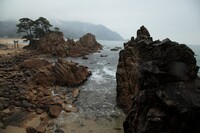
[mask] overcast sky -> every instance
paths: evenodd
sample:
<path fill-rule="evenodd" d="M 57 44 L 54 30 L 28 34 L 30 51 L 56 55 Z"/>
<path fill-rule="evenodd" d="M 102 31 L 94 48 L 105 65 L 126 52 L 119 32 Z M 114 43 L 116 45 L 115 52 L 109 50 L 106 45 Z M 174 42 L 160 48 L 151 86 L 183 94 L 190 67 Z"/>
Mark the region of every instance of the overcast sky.
<path fill-rule="evenodd" d="M 182 43 L 191 44 L 200 44 L 200 0 L 0 0 L 0 20 L 17 20 L 23 17 L 27 17 L 35 19 L 41 16 L 50 19 L 73 21 L 78 21 L 89 22 L 95 24 L 102 24 L 114 31 L 115 31 L 122 35 L 125 39 L 129 39 L 136 34 L 137 29 L 142 25 L 143 25 L 148 29 L 154 40 L 159 39 L 161 40 L 167 37 L 174 41 Z"/>

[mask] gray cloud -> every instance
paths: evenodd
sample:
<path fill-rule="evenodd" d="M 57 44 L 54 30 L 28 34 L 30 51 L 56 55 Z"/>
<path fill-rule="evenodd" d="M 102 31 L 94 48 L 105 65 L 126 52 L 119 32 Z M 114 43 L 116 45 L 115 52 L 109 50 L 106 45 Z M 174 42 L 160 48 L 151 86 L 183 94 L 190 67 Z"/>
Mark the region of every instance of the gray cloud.
<path fill-rule="evenodd" d="M 145 25 L 149 30 L 153 37 L 156 39 L 160 38 L 161 39 L 168 37 L 175 41 L 183 43 L 192 44 L 200 44 L 200 1 L 198 0 L 135 0 L 0 0 L 0 20 L 18 19 L 23 17 L 27 17 L 35 19 L 41 16 L 51 19 L 74 21 L 74 20 L 86 22 L 90 22 L 96 24 L 102 24 L 113 30 L 118 32 L 125 38 L 130 38 L 131 36 L 135 36 L 136 31 L 141 25 Z"/>

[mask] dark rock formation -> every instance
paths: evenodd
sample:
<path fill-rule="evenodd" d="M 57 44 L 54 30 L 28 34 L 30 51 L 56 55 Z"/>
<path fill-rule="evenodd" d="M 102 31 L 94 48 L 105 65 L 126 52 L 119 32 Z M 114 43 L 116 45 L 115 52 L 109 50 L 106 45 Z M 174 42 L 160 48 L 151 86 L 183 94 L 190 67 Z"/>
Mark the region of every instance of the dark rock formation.
<path fill-rule="evenodd" d="M 67 49 L 68 49 L 67 51 L 67 55 L 70 56 L 75 57 L 79 56 L 83 56 L 94 52 L 98 52 L 97 51 L 102 49 L 102 47 L 96 40 L 94 35 L 90 33 L 87 33 L 87 34 L 80 38 L 79 41 L 76 42 L 75 43 L 73 39 L 69 39 L 66 41 Z"/>
<path fill-rule="evenodd" d="M 88 71 L 87 67 L 79 65 L 78 64 L 73 62 L 69 62 L 59 58 L 55 64 L 56 65 L 50 65 L 44 68 L 45 69 L 40 69 L 38 73 L 35 76 L 34 74 L 33 80 L 38 84 L 49 85 L 47 86 L 56 85 L 75 86 L 79 85 L 88 79 L 86 78 L 92 74 L 90 73 L 92 72 Z"/>
<path fill-rule="evenodd" d="M 118 105 L 124 109 L 127 113 L 129 111 L 128 115 L 124 123 L 124 132 L 127 133 L 187 133 L 191 132 L 196 133 L 200 132 L 199 122 L 200 124 L 200 80 L 197 76 L 198 68 L 196 65 L 196 60 L 193 51 L 185 45 L 170 41 L 169 39 L 153 41 L 147 29 L 143 26 L 138 30 L 136 39 L 133 38 L 128 42 L 124 44 L 124 50 L 121 51 L 117 70 L 117 99 Z"/>

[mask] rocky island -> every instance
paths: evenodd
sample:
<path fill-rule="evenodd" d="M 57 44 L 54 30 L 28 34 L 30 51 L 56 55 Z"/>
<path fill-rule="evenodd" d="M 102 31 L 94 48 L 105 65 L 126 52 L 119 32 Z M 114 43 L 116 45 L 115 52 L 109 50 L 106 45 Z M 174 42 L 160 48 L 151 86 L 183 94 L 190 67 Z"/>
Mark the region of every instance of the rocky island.
<path fill-rule="evenodd" d="M 194 55 L 194 53 L 190 48 L 185 45 L 174 42 L 167 38 L 162 41 L 158 40 L 154 41 L 147 29 L 143 25 L 137 32 L 137 38 L 132 37 L 131 40 L 124 44 L 124 49 L 120 51 L 120 55 L 116 73 L 117 85 L 117 101 L 119 106 L 122 107 L 127 114 L 127 117 L 123 125 L 124 127 L 124 133 L 196 133 L 200 132 L 199 122 L 200 124 L 200 80 L 197 75 L 198 69 Z"/>
<path fill-rule="evenodd" d="M 64 37 L 62 32 L 57 32 L 59 33 L 51 33 L 43 37 L 38 40 L 31 40 L 29 45 L 28 45 L 23 48 L 31 50 L 35 50 L 40 53 L 45 54 L 51 54 L 57 56 L 61 56 L 61 57 L 65 56 L 76 57 L 87 55 L 98 51 L 102 49 L 102 45 L 97 42 L 95 37 L 93 34 L 89 33 L 88 33 L 83 36 L 77 41 L 76 42 L 72 39 L 67 39 L 67 41 L 64 40 Z"/>

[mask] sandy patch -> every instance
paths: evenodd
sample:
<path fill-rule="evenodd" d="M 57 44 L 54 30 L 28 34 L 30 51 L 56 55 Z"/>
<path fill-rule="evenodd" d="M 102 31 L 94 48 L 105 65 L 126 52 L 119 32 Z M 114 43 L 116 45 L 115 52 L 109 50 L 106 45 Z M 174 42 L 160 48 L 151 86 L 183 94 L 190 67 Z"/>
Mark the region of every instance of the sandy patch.
<path fill-rule="evenodd" d="M 10 55 L 19 53 L 23 51 L 22 48 L 27 45 L 28 45 L 28 42 L 23 42 L 24 39 L 16 38 L 0 38 L 0 44 L 2 44 L 6 46 L 7 47 L 3 47 L 2 50 L 0 47 L 0 56 L 5 55 Z M 13 40 L 17 40 L 19 41 L 19 45 L 18 49 L 14 48 L 14 44 Z"/>
<path fill-rule="evenodd" d="M 24 123 L 23 121 L 24 125 L 23 127 L 9 126 L 8 126 L 4 129 L 0 128 L 0 133 L 26 133 L 26 127 L 31 127 L 35 128 L 39 126 L 41 122 L 41 117 L 48 117 L 46 113 L 44 113 L 40 115 L 33 115 L 33 117 L 24 121 Z"/>
<path fill-rule="evenodd" d="M 18 38 L 0 38 L 0 44 L 3 44 L 8 46 L 8 48 L 14 48 L 14 42 L 12 41 L 16 40 L 14 41 L 18 41 L 19 47 L 19 48 L 23 48 L 22 47 L 27 45 L 28 43 L 29 42 L 24 42 L 24 39 Z"/>

